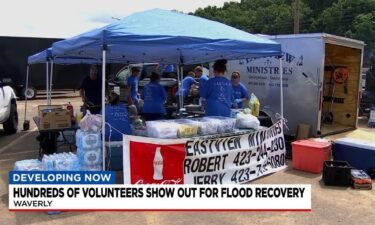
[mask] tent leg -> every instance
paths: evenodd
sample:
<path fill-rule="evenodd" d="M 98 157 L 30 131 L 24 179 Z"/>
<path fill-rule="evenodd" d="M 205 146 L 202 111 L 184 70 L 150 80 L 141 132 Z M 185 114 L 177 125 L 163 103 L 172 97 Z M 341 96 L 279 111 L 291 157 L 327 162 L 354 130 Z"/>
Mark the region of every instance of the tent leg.
<path fill-rule="evenodd" d="M 280 56 L 279 61 L 279 65 L 280 81 L 280 107 L 281 119 L 284 119 L 283 112 L 283 107 L 284 109 L 283 104 L 283 70 L 282 63 L 282 59 Z"/>
<path fill-rule="evenodd" d="M 30 65 L 28 63 L 27 67 L 26 78 L 26 82 L 25 93 L 23 93 L 25 97 L 25 104 L 24 115 L 24 119 L 23 130 L 29 130 L 30 123 L 31 122 L 27 120 L 27 105 L 28 99 L 26 95 L 27 89 L 28 91 L 29 79 L 29 69 Z"/>
<path fill-rule="evenodd" d="M 102 106 L 102 144 L 103 158 L 102 156 L 103 162 L 103 170 L 106 170 L 106 158 L 105 139 L 105 81 L 106 73 L 106 51 L 107 50 L 103 49 L 102 56 L 103 60 L 102 61 L 102 104 L 101 102 Z"/>
<path fill-rule="evenodd" d="M 177 70 L 178 86 L 178 90 L 181 90 L 182 83 L 180 82 L 182 82 L 183 72 L 180 66 L 181 65 L 176 65 Z M 181 115 L 179 114 L 183 111 L 181 110 L 183 107 L 183 97 L 182 93 L 179 93 L 178 98 L 177 100 L 179 104 L 178 104 L 179 106 L 177 110 L 178 114 Z"/>
<path fill-rule="evenodd" d="M 184 96 L 182 95 L 179 97 L 181 98 L 180 103 L 181 101 L 181 108 L 184 109 Z M 181 82 L 183 79 L 183 67 L 184 66 L 180 65 L 180 72 L 181 70 L 180 74 L 181 78 Z"/>
<path fill-rule="evenodd" d="M 178 87 L 178 91 L 179 91 L 181 86 L 180 73 L 178 65 L 175 65 L 177 69 L 177 75 Z M 180 95 L 177 96 L 179 96 L 177 100 L 178 101 L 177 104 L 178 102 L 177 106 L 177 110 L 176 110 L 179 115 L 180 109 Z"/>
<path fill-rule="evenodd" d="M 49 88 L 49 104 L 51 104 L 52 94 L 52 84 L 53 80 L 52 82 L 53 74 L 53 67 L 54 63 L 52 59 L 51 61 L 50 69 L 50 73 Z"/>
<path fill-rule="evenodd" d="M 47 105 L 50 105 L 48 94 L 49 92 L 49 68 L 48 61 L 46 61 L 46 95 Z"/>

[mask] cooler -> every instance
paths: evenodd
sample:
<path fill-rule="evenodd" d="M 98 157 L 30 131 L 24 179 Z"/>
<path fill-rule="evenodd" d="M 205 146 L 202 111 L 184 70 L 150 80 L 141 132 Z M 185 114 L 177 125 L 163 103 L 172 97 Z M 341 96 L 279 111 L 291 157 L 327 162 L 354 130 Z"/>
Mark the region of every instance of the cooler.
<path fill-rule="evenodd" d="M 114 142 L 105 142 L 106 150 L 106 156 L 107 154 L 106 161 L 106 166 L 108 169 L 109 170 L 115 171 L 122 170 L 123 168 L 123 142 L 121 141 L 118 141 Z"/>
<path fill-rule="evenodd" d="M 313 139 L 308 139 L 304 140 L 300 140 L 292 142 L 292 160 L 294 169 L 301 170 L 313 173 L 321 173 L 323 169 L 323 165 L 325 160 L 329 160 L 330 156 L 331 147 L 331 143 L 326 141 L 322 142 L 323 141 L 317 141 Z"/>
<path fill-rule="evenodd" d="M 343 138 L 336 140 L 333 150 L 333 158 L 336 160 L 346 161 L 353 167 L 357 169 L 363 170 L 368 173 L 371 168 L 375 168 L 375 142 L 372 142 L 364 140 L 352 138 Z"/>

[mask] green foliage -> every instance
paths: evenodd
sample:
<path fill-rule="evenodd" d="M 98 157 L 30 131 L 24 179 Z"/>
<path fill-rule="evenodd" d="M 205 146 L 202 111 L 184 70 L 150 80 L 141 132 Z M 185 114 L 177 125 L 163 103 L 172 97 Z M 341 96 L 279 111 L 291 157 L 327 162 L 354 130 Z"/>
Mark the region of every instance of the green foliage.
<path fill-rule="evenodd" d="M 367 52 L 375 52 L 375 0 L 300 0 L 300 33 L 323 32 L 363 40 L 367 44 L 366 49 Z M 273 34 L 278 34 L 293 33 L 294 0 L 242 0 L 239 2 L 226 2 L 223 7 L 210 6 L 205 8 L 196 10 L 194 14 L 198 16 L 225 23 L 229 25 L 252 33 Z"/>

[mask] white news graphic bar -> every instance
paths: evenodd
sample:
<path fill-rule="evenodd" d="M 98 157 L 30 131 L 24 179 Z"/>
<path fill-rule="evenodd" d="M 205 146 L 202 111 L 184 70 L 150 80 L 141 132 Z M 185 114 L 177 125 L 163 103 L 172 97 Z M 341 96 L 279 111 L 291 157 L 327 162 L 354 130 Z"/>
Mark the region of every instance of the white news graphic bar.
<path fill-rule="evenodd" d="M 307 211 L 311 210 L 311 185 L 274 185 L 224 185 L 220 186 L 204 185 L 68 185 L 9 185 L 9 210 L 16 210 L 119 210 L 263 210 L 267 211 L 271 210 L 280 211 L 284 210 L 299 211 Z"/>

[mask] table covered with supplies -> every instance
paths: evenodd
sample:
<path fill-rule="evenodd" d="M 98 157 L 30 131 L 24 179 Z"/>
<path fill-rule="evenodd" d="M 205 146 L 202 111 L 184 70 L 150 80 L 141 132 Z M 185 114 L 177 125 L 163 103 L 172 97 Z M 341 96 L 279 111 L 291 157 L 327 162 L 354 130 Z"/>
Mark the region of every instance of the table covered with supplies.
<path fill-rule="evenodd" d="M 124 184 L 227 184 L 244 183 L 265 175 L 286 168 L 285 154 L 286 154 L 282 119 L 270 127 L 243 131 L 235 129 L 235 124 L 228 118 L 213 118 L 214 121 L 207 122 L 210 118 L 188 120 L 190 119 L 167 121 L 153 121 L 147 124 L 148 133 L 153 137 L 144 137 L 128 135 L 123 135 L 123 160 Z M 198 134 L 188 138 L 189 132 Z"/>

